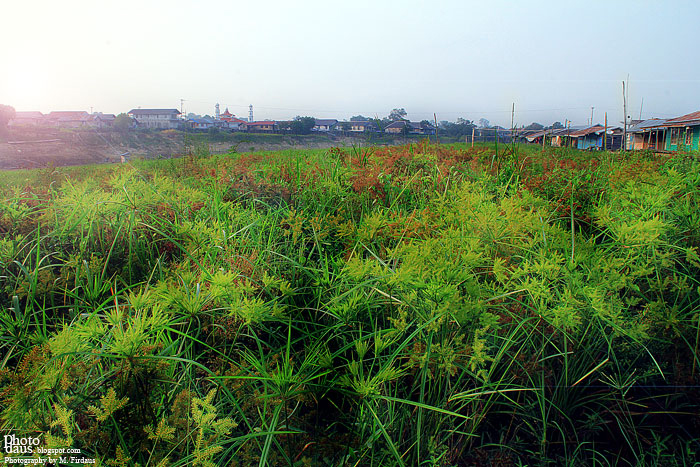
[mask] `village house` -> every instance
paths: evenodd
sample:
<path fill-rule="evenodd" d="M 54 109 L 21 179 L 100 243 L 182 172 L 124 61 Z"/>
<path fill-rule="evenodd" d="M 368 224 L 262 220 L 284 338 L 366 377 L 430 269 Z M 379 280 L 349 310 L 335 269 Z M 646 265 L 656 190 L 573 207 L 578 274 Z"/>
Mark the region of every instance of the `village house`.
<path fill-rule="evenodd" d="M 571 141 L 572 146 L 582 150 L 603 150 L 603 145 L 606 145 L 605 150 L 619 150 L 622 146 L 622 129 L 618 127 L 608 127 L 607 129 L 603 126 L 598 124 L 587 128 L 571 132 L 568 137 Z"/>
<path fill-rule="evenodd" d="M 431 135 L 435 134 L 435 129 L 433 125 L 423 122 L 418 122 L 402 121 L 404 120 L 394 122 L 385 127 L 384 132 L 394 134 L 401 134 L 426 135 Z"/>
<path fill-rule="evenodd" d="M 113 127 L 116 116 L 113 114 L 94 113 L 90 117 L 88 121 L 89 125 L 100 129 L 109 128 Z"/>
<path fill-rule="evenodd" d="M 277 122 L 273 121 L 259 121 L 255 122 L 247 122 L 247 131 L 253 133 L 273 133 L 278 130 L 278 126 Z"/>
<path fill-rule="evenodd" d="M 65 128 L 81 128 L 89 125 L 90 121 L 90 115 L 85 111 L 52 111 L 45 117 L 44 121 L 47 125 Z"/>
<path fill-rule="evenodd" d="M 37 111 L 17 111 L 13 119 L 9 121 L 8 126 L 39 126 L 44 124 L 45 116 L 41 112 Z"/>
<path fill-rule="evenodd" d="M 138 127 L 150 129 L 176 129 L 181 125 L 180 112 L 175 109 L 133 109 L 128 112 L 128 116 L 136 120 Z"/>
<path fill-rule="evenodd" d="M 188 118 L 186 122 L 187 126 L 192 129 L 197 130 L 201 130 L 205 131 L 215 126 L 215 120 L 205 117 L 195 117 L 193 118 Z"/>
<path fill-rule="evenodd" d="M 247 122 L 243 120 L 238 118 L 233 114 L 232 114 L 227 107 L 224 112 L 220 114 L 219 119 L 222 123 L 219 127 L 233 131 L 246 131 L 247 127 Z"/>
<path fill-rule="evenodd" d="M 315 119 L 315 124 L 312 130 L 315 131 L 325 132 L 329 132 L 334 130 L 338 124 L 338 120 L 332 119 Z"/>
<path fill-rule="evenodd" d="M 660 125 L 661 129 L 665 130 L 667 135 L 665 143 L 665 149 L 669 151 L 679 150 L 683 148 L 688 149 L 699 149 L 700 129 L 700 110 L 683 116 L 667 120 Z"/>
<path fill-rule="evenodd" d="M 244 120 L 238 118 L 234 118 L 227 122 L 228 124 L 228 128 L 233 131 L 247 131 L 247 128 L 248 122 Z"/>
<path fill-rule="evenodd" d="M 648 149 L 659 150 L 663 150 L 665 146 L 665 128 L 661 127 L 668 120 L 653 118 L 636 122 L 627 129 L 627 140 L 625 146 L 627 150 L 643 150 Z"/>
<path fill-rule="evenodd" d="M 347 131 L 354 132 L 373 132 L 378 131 L 377 125 L 373 122 L 369 121 L 350 121 L 348 127 Z"/>

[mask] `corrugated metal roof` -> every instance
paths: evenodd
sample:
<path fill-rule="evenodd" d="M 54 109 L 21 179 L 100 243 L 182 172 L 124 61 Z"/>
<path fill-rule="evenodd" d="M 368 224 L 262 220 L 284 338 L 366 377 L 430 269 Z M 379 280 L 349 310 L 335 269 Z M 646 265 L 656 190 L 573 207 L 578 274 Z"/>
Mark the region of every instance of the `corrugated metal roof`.
<path fill-rule="evenodd" d="M 668 120 L 662 125 L 666 127 L 691 126 L 700 125 L 700 110 L 680 117 L 678 117 Z"/>
<path fill-rule="evenodd" d="M 605 132 L 606 128 L 602 125 L 597 124 L 593 126 L 581 129 L 576 131 L 573 131 L 568 135 L 575 138 L 585 136 L 591 134 L 601 134 Z M 607 134 L 612 134 L 619 130 L 621 131 L 621 128 L 614 126 L 607 126 Z"/>
<path fill-rule="evenodd" d="M 338 120 L 332 119 L 315 119 L 315 126 L 330 126 L 334 125 L 338 123 Z"/>
<path fill-rule="evenodd" d="M 634 133 L 659 127 L 668 121 L 665 119 L 652 118 L 652 119 L 645 120 L 629 127 L 628 128 L 628 133 Z"/>

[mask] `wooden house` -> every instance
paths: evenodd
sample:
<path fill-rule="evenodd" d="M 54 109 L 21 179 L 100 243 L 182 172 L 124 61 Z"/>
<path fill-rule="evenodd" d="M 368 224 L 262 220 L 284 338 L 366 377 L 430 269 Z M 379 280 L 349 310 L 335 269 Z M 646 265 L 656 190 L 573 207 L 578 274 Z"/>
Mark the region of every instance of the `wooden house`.
<path fill-rule="evenodd" d="M 607 127 L 607 132 L 605 127 L 599 124 L 572 132 L 568 136 L 571 140 L 572 146 L 582 150 L 616 150 L 622 148 L 622 129 L 618 127 Z M 605 142 L 606 147 L 602 148 Z"/>
<path fill-rule="evenodd" d="M 648 149 L 655 150 L 664 150 L 665 146 L 666 129 L 662 126 L 666 123 L 665 119 L 652 118 L 650 119 L 639 121 L 628 127 L 627 132 L 627 139 L 624 146 L 628 150 L 644 150 Z"/>
<path fill-rule="evenodd" d="M 700 149 L 699 145 L 700 135 L 700 110 L 683 116 L 667 120 L 660 127 L 666 132 L 665 145 L 665 150 L 671 151 L 683 149 Z"/>

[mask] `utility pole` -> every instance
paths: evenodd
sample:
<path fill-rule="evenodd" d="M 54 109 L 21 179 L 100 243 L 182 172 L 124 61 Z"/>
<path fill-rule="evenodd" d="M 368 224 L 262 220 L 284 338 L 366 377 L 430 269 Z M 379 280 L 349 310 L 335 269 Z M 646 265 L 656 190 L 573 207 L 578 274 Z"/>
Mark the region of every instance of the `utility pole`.
<path fill-rule="evenodd" d="M 627 139 L 627 107 L 626 90 L 626 86 L 624 81 L 622 82 L 623 96 L 623 120 L 624 118 L 623 125 L 623 149 L 625 148 Z"/>
<path fill-rule="evenodd" d="M 512 107 L 511 124 L 511 143 L 514 144 L 515 137 L 514 118 L 514 103 L 512 103 Z"/>
<path fill-rule="evenodd" d="M 640 110 L 639 119 L 642 120 L 642 116 L 643 102 L 643 96 L 641 100 Z"/>
<path fill-rule="evenodd" d="M 434 113 L 435 130 L 436 140 L 436 144 L 440 145 L 439 144 L 439 136 L 438 125 L 437 120 L 436 113 Z"/>
<path fill-rule="evenodd" d="M 607 112 L 605 112 L 605 119 L 604 136 L 603 141 L 604 139 L 603 147 L 603 151 L 607 150 L 607 129 L 608 125 L 607 120 Z"/>
<path fill-rule="evenodd" d="M 593 126 L 594 116 L 594 108 L 592 105 L 591 110 L 591 116 L 590 125 Z"/>

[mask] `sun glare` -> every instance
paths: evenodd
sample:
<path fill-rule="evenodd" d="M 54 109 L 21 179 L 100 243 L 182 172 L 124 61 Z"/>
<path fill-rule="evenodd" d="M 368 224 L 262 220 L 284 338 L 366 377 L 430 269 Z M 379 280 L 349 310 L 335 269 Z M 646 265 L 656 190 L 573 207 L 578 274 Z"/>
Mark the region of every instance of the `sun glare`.
<path fill-rule="evenodd" d="M 20 63 L 16 66 L 11 68 L 6 76 L 6 87 L 5 92 L 9 99 L 18 110 L 36 110 L 40 107 L 42 102 L 46 84 L 46 75 L 41 68 L 35 64 L 29 63 Z"/>

